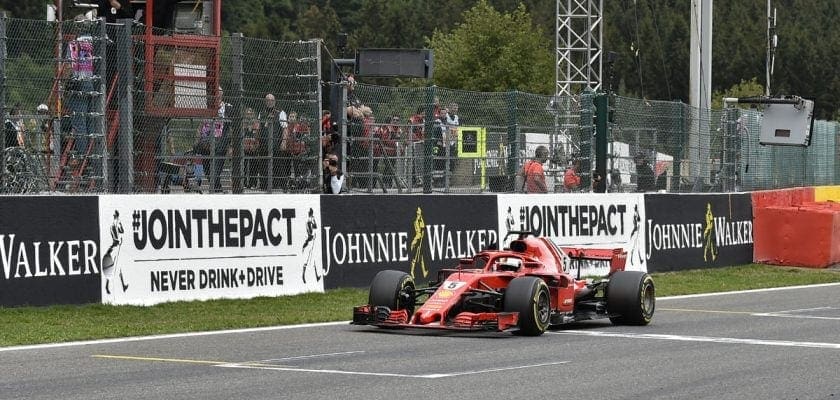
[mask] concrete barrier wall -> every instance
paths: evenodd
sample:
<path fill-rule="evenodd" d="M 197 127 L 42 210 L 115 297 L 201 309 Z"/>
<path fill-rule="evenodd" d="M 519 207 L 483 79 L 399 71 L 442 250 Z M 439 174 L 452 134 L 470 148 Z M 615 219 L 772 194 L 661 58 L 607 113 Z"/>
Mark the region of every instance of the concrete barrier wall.
<path fill-rule="evenodd" d="M 834 199 L 840 199 L 840 186 L 803 188 L 756 192 L 752 194 L 755 232 L 754 261 L 762 263 L 819 268 L 824 268 L 840 262 L 840 204 Z"/>

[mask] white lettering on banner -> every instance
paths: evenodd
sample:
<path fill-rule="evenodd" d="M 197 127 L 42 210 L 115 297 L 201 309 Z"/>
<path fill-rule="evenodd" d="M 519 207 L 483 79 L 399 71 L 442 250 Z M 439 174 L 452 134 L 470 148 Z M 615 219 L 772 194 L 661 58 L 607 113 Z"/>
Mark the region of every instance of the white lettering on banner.
<path fill-rule="evenodd" d="M 328 270 L 334 261 L 338 265 L 347 263 L 351 264 L 375 262 L 375 263 L 408 261 L 408 232 L 368 233 L 352 233 L 344 234 L 340 233 L 332 234 L 332 226 L 324 226 L 323 230 L 327 242 L 324 248 Z"/>
<path fill-rule="evenodd" d="M 734 221 L 728 222 L 726 217 L 714 217 L 714 223 L 716 235 L 716 242 L 718 246 L 723 246 L 747 244 L 753 243 L 752 230 L 752 221 Z"/>
<path fill-rule="evenodd" d="M 483 249 L 489 244 L 497 242 L 497 232 L 493 230 L 467 230 L 463 231 L 459 230 L 447 230 L 445 224 L 439 225 L 427 225 L 426 228 L 428 242 L 431 253 L 432 260 L 453 259 L 458 258 L 471 257 Z"/>
<path fill-rule="evenodd" d="M 520 225 L 519 230 L 535 232 L 538 236 L 568 237 L 585 236 L 609 236 L 624 235 L 626 231 L 624 219 L 627 209 L 625 204 L 611 204 L 609 205 L 560 205 L 524 206 L 520 207 L 519 218 Z"/>
<path fill-rule="evenodd" d="M 648 237 L 646 255 L 649 260 L 653 251 L 679 249 L 702 248 L 707 244 L 703 235 L 706 229 L 702 223 L 668 224 L 654 224 L 652 220 L 648 220 L 646 233 Z M 718 247 L 749 244 L 753 243 L 752 222 L 748 220 L 740 221 L 728 221 L 726 217 L 714 217 L 714 244 Z"/>
<path fill-rule="evenodd" d="M 149 272 L 151 292 L 169 292 L 199 290 L 226 289 L 235 288 L 250 288 L 272 286 L 283 286 L 283 266 L 263 266 L 261 267 L 227 268 L 214 268 L 198 270 L 183 269 L 169 270 L 153 270 Z"/>
<path fill-rule="evenodd" d="M 404 262 L 409 261 L 409 232 L 363 233 L 335 233 L 332 226 L 325 226 L 323 229 L 326 242 L 324 249 L 326 253 L 327 270 L 334 263 L 338 265 L 347 264 L 397 262 Z M 497 242 L 498 234 L 495 230 L 449 230 L 445 224 L 425 225 L 425 237 L 432 260 L 453 259 L 473 256 L 488 245 Z"/>
<path fill-rule="evenodd" d="M 96 242 L 92 240 L 47 241 L 48 261 L 41 258 L 42 242 L 32 242 L 16 241 L 17 234 L 0 234 L 0 262 L 2 266 L 4 279 L 33 278 L 55 276 L 83 275 L 99 273 L 99 267 L 96 260 L 98 252 L 98 247 Z"/>
<path fill-rule="evenodd" d="M 648 220 L 648 225 L 647 229 L 648 241 L 647 258 L 649 259 L 653 250 L 664 250 L 694 248 L 702 248 L 704 243 L 703 238 L 703 227 L 701 223 L 673 224 L 653 224 L 653 220 Z"/>
<path fill-rule="evenodd" d="M 204 209 L 136 210 L 132 212 L 132 225 L 134 245 L 139 251 L 149 246 L 157 251 L 163 248 L 230 248 L 235 247 L 278 246 L 282 244 L 285 235 L 285 245 L 293 244 L 292 226 L 296 213 L 294 208 L 273 208 L 264 213 L 261 209 L 252 210 L 246 209 Z"/>

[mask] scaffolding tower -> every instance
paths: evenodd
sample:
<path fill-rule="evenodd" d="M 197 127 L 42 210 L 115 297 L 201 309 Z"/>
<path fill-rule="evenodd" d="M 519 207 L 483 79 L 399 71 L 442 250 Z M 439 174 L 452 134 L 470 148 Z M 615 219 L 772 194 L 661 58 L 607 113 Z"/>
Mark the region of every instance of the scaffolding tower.
<path fill-rule="evenodd" d="M 594 90 L 600 89 L 602 83 L 603 23 L 603 0 L 556 0 L 556 81 L 555 96 L 570 96 L 578 93 L 587 88 Z"/>

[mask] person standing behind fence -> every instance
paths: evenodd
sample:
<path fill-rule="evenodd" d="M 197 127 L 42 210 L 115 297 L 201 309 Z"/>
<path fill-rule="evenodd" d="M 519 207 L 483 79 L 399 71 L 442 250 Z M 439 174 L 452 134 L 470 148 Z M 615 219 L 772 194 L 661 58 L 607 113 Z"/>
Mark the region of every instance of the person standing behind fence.
<path fill-rule="evenodd" d="M 10 112 L 8 118 L 4 121 L 5 139 L 5 144 L 4 148 L 17 147 L 23 148 L 25 146 L 24 133 L 24 127 L 20 115 L 19 105 L 16 105 Z"/>
<path fill-rule="evenodd" d="M 544 146 L 538 146 L 535 151 L 534 159 L 527 161 L 523 167 L 523 171 L 525 179 L 524 184 L 526 193 L 547 193 L 547 189 L 544 172 L 543 165 L 548 159 L 548 149 Z"/>
<path fill-rule="evenodd" d="M 65 85 L 66 102 L 71 118 L 71 124 L 74 143 L 73 149 L 75 156 L 80 158 L 87 156 L 90 137 L 95 131 L 95 125 L 91 115 L 95 110 L 95 102 L 93 78 L 94 74 L 94 51 L 93 40 L 90 35 L 80 35 L 74 40 L 68 43 L 65 57 L 70 63 L 68 71 L 69 79 Z M 76 163 L 75 157 L 71 163 Z"/>
<path fill-rule="evenodd" d="M 374 163 L 373 170 L 378 172 L 380 160 L 383 164 L 382 175 L 382 184 L 386 187 L 390 187 L 396 174 L 395 169 L 395 159 L 398 154 L 398 141 L 402 139 L 403 133 L 400 123 L 400 117 L 395 115 L 391 119 L 390 124 L 381 126 L 376 131 L 375 136 L 377 140 L 374 144 Z"/>
<path fill-rule="evenodd" d="M 259 186 L 261 190 L 267 190 L 268 176 L 274 171 L 269 171 L 268 164 L 268 158 L 272 156 L 275 166 L 280 153 L 280 149 L 283 130 L 287 123 L 287 116 L 285 111 L 276 107 L 276 101 L 273 94 L 267 93 L 264 100 L 265 109 L 258 115 L 261 125 L 259 137 L 260 146 L 257 153 L 259 158 L 256 168 L 261 177 L 259 179 Z"/>
<path fill-rule="evenodd" d="M 309 141 L 310 143 L 311 126 L 309 120 L 302 116 L 295 115 L 296 123 L 293 129 L 287 129 L 289 133 L 287 145 L 286 146 L 291 158 L 291 164 L 295 177 L 296 184 L 295 189 L 299 190 L 303 190 L 307 189 L 309 185 L 308 178 L 312 175 L 314 167 L 314 160 L 309 158 L 310 152 Z M 290 112 L 289 119 L 289 125 L 291 125 L 292 118 Z"/>
<path fill-rule="evenodd" d="M 226 112 L 226 104 L 223 100 L 223 91 L 219 87 L 219 106 L 216 118 L 203 121 L 197 133 L 198 139 L 193 149 L 194 153 L 204 156 L 208 156 L 212 155 L 213 165 L 211 172 L 210 184 L 212 192 L 221 192 L 221 175 L 226 159 L 229 142 L 224 120 Z"/>
<path fill-rule="evenodd" d="M 647 157 L 642 153 L 638 153 L 634 159 L 636 164 L 637 182 L 637 192 L 646 192 L 655 190 L 655 177 L 651 167 L 647 161 Z"/>
<path fill-rule="evenodd" d="M 574 191 L 579 188 L 581 183 L 581 179 L 579 175 L 580 165 L 580 159 L 574 159 L 569 167 L 565 170 L 564 175 L 564 189 L 567 191 Z"/>
<path fill-rule="evenodd" d="M 260 144 L 259 139 L 260 123 L 254 111 L 251 107 L 247 107 L 244 116 L 242 123 L 243 144 L 245 179 L 245 187 L 250 189 L 257 186 L 257 176 L 258 172 L 256 166 L 258 162 L 254 158 L 259 150 Z"/>

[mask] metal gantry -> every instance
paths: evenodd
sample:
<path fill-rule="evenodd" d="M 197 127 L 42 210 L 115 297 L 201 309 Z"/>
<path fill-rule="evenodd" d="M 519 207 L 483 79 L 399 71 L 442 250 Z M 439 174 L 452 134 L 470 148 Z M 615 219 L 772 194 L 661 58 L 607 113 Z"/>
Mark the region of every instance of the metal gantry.
<path fill-rule="evenodd" d="M 603 23 L 603 0 L 556 0 L 556 84 L 555 95 L 560 96 L 570 96 L 578 93 L 586 88 L 596 90 L 600 89 L 602 83 Z"/>

